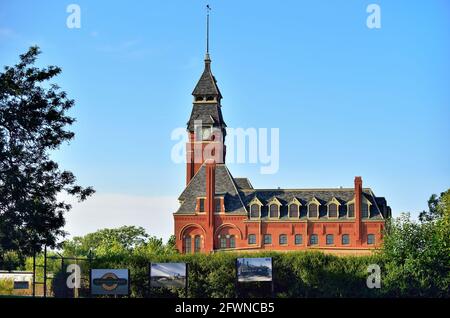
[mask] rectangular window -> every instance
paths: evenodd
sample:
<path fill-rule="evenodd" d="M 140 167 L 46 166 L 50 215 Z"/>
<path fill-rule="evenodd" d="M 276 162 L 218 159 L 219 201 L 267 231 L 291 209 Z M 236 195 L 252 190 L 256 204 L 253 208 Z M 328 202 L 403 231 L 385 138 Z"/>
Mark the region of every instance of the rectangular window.
<path fill-rule="evenodd" d="M 288 241 L 287 243 L 287 235 L 283 234 L 282 233 L 279 237 L 279 244 L 282 245 L 287 245 Z"/>
<path fill-rule="evenodd" d="M 373 234 L 368 234 L 367 239 L 367 244 L 371 245 L 375 244 L 375 235 Z"/>
<path fill-rule="evenodd" d="M 227 238 L 225 237 L 221 237 L 220 240 L 220 248 L 223 249 L 227 248 Z"/>
<path fill-rule="evenodd" d="M 362 203 L 361 206 L 361 210 L 362 218 L 368 218 L 369 216 L 369 205 L 365 203 Z"/>
<path fill-rule="evenodd" d="M 195 235 L 194 242 L 194 249 L 195 253 L 196 253 L 200 252 L 201 246 L 201 237 L 197 235 L 196 237 Z"/>
<path fill-rule="evenodd" d="M 348 205 L 348 217 L 353 218 L 354 216 L 354 204 L 352 203 Z"/>
<path fill-rule="evenodd" d="M 334 236 L 331 234 L 327 234 L 326 237 L 326 244 L 329 245 L 333 245 L 334 243 Z"/>
<path fill-rule="evenodd" d="M 301 245 L 302 243 L 302 235 L 300 234 L 296 234 L 295 237 L 295 245 Z"/>
<path fill-rule="evenodd" d="M 186 254 L 192 253 L 191 252 L 191 238 L 192 237 L 188 236 L 186 237 L 185 238 L 185 249 L 184 249 Z"/>
<path fill-rule="evenodd" d="M 199 212 L 205 212 L 205 200 L 204 198 L 200 198 L 199 201 Z"/>
<path fill-rule="evenodd" d="M 348 234 L 343 234 L 342 237 L 342 245 L 349 245 L 350 243 L 350 239 Z"/>
<path fill-rule="evenodd" d="M 221 199 L 215 199 L 215 212 L 222 212 L 222 210 Z"/>
<path fill-rule="evenodd" d="M 316 234 L 312 234 L 310 237 L 310 245 L 317 245 L 318 243 L 318 235 Z"/>
<path fill-rule="evenodd" d="M 264 244 L 272 244 L 272 238 L 271 234 L 265 234 L 264 237 Z"/>
<path fill-rule="evenodd" d="M 254 234 L 250 234 L 248 237 L 248 244 L 256 244 L 256 235 Z"/>
<path fill-rule="evenodd" d="M 232 235 L 230 238 L 230 246 L 228 247 L 233 248 L 234 248 L 236 247 L 236 243 L 235 236 Z"/>

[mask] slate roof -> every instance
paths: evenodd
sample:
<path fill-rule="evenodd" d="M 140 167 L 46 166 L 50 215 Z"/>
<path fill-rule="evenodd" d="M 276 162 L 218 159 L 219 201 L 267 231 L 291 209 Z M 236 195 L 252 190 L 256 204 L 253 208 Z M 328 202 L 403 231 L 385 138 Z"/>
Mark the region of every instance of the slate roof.
<path fill-rule="evenodd" d="M 248 178 L 234 178 L 234 180 L 238 189 L 253 189 L 253 187 Z"/>
<path fill-rule="evenodd" d="M 211 61 L 207 55 L 205 62 L 205 67 L 203 72 L 199 80 L 192 93 L 192 95 L 197 96 L 218 96 L 219 100 L 222 96 L 219 89 L 217 85 L 217 81 L 212 73 L 210 65 Z"/>
<path fill-rule="evenodd" d="M 248 214 L 250 202 L 256 197 L 264 205 L 261 209 L 261 219 L 267 219 L 268 211 L 268 207 L 267 203 L 276 198 L 282 205 L 280 209 L 280 219 L 288 219 L 288 203 L 295 198 L 302 204 L 300 211 L 300 219 L 307 219 L 307 205 L 314 197 L 320 202 L 319 211 L 319 217 L 322 221 L 327 219 L 327 213 L 326 204 L 334 198 L 341 203 L 339 210 L 339 219 L 343 220 L 347 218 L 347 208 L 346 203 L 354 199 L 354 188 L 312 189 L 254 189 L 250 182 L 247 178 L 233 178 L 225 164 L 218 164 L 216 167 L 216 196 L 225 196 L 225 213 L 236 214 Z M 176 213 L 195 213 L 196 198 L 200 197 L 206 197 L 206 178 L 205 165 L 203 165 L 196 174 L 180 196 L 179 198 L 181 205 Z M 390 208 L 383 197 L 376 197 L 370 188 L 363 188 L 363 196 L 372 204 L 370 210 L 370 219 L 381 219 L 390 217 Z"/>
<path fill-rule="evenodd" d="M 215 191 L 217 196 L 223 195 L 225 198 L 225 212 L 232 214 L 247 214 L 247 211 L 241 199 L 239 192 L 229 171 L 225 164 L 216 164 L 216 170 Z M 206 166 L 204 163 L 191 180 L 179 198 L 181 205 L 176 213 L 191 213 L 195 212 L 196 200 L 199 197 L 206 197 Z"/>
<path fill-rule="evenodd" d="M 206 124 L 211 125 L 214 127 L 218 127 L 222 128 L 227 127 L 225 123 L 222 116 L 221 107 L 219 104 L 211 103 L 195 103 L 193 106 L 190 118 L 187 124 L 188 131 L 194 131 L 195 121 L 202 121 L 202 124 Z"/>

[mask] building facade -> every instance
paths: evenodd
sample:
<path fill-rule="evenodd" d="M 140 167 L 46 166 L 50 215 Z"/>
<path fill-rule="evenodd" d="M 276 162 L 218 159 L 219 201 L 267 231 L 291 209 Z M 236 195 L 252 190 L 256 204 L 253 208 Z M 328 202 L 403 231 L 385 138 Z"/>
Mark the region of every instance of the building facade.
<path fill-rule="evenodd" d="M 350 188 L 312 189 L 255 189 L 247 178 L 234 178 L 225 164 L 226 148 L 224 144 L 226 135 L 226 125 L 222 116 L 221 105 L 222 96 L 211 70 L 211 60 L 207 52 L 205 59 L 205 68 L 192 94 L 194 98 L 192 112 L 187 124 L 188 142 L 186 146 L 187 153 L 186 186 L 179 198 L 180 208 L 173 214 L 177 249 L 183 253 L 209 253 L 217 251 L 242 250 L 250 251 L 271 250 L 289 251 L 294 250 L 317 249 L 334 253 L 366 254 L 381 244 L 385 220 L 390 217 L 391 211 L 384 197 L 376 197 L 371 188 L 364 188 L 361 177 L 354 177 L 354 186 Z"/>

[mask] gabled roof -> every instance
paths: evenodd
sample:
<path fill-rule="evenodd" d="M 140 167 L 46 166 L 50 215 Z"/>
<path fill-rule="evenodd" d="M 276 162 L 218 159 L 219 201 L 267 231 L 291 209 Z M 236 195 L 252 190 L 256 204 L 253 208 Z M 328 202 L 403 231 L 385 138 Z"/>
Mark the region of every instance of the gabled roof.
<path fill-rule="evenodd" d="M 215 191 L 216 195 L 225 195 L 225 210 L 227 213 L 246 214 L 247 211 L 242 201 L 233 179 L 225 164 L 217 164 L 215 171 Z M 196 197 L 206 197 L 206 174 L 205 163 L 201 167 L 191 180 L 182 193 L 179 198 L 181 205 L 176 213 L 178 214 L 195 212 Z"/>

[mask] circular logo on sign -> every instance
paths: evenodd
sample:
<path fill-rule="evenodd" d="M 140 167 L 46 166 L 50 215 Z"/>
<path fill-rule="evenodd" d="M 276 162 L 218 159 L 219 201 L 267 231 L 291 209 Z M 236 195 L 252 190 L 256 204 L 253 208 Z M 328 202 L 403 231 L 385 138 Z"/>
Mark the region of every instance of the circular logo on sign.
<path fill-rule="evenodd" d="M 95 279 L 93 281 L 95 285 L 100 286 L 103 290 L 108 291 L 112 291 L 116 289 L 119 285 L 123 285 L 127 284 L 127 280 L 119 278 L 115 273 L 105 273 L 101 278 Z"/>

